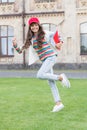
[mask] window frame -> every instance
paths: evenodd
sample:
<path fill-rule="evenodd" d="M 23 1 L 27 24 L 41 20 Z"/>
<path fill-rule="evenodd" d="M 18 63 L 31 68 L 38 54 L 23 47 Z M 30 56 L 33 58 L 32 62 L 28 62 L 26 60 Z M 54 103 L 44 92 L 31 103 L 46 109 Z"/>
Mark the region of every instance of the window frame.
<path fill-rule="evenodd" d="M 15 1 L 15 0 L 12 2 L 8 0 L 5 2 L 4 2 L 1 0 L 0 0 L 0 4 L 10 3 L 14 3 Z"/>
<path fill-rule="evenodd" d="M 55 30 L 53 31 L 57 31 L 56 30 L 57 25 L 52 23 L 43 23 L 40 25 L 44 26 L 42 25 L 48 24 L 49 26 L 49 30 L 47 31 L 52 31 L 51 28 L 52 24 L 53 25 L 55 26 Z M 44 28 L 44 27 L 43 26 L 43 28 Z"/>
<path fill-rule="evenodd" d="M 87 55 L 87 46 L 86 48 L 86 53 L 84 49 L 84 52 L 82 52 L 82 45 L 83 45 L 81 41 L 82 41 L 82 36 L 83 36 L 87 35 L 87 32 L 83 32 L 85 33 L 81 32 L 81 25 L 87 23 L 87 22 L 83 22 L 85 23 L 81 23 L 80 26 L 80 55 Z M 85 46 L 84 45 L 84 47 L 85 47 Z"/>
<path fill-rule="evenodd" d="M 7 25 L 0 25 L 0 57 L 13 57 L 14 55 L 14 48 L 12 48 L 13 50 L 13 54 L 10 54 L 9 56 L 9 43 L 8 39 L 11 38 L 15 37 L 14 36 L 14 30 L 13 26 Z M 7 51 L 6 55 L 3 55 L 2 52 L 2 44 L 1 40 L 3 39 L 6 38 L 6 43 L 7 47 L 6 48 L 6 53 Z M 7 28 L 7 35 L 5 36 L 1 36 L 1 28 L 2 26 L 6 26 Z M 9 30 L 8 31 L 9 27 L 12 27 L 13 29 L 13 35 L 10 35 L 8 34 Z"/>

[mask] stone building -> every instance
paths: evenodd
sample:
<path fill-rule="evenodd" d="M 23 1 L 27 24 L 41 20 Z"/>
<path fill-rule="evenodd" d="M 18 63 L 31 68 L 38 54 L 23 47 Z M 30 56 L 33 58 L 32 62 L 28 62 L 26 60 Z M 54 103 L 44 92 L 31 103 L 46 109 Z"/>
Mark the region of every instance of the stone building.
<path fill-rule="evenodd" d="M 59 54 L 56 67 L 70 69 L 76 69 L 80 68 L 83 69 L 87 69 L 87 0 L 71 0 L 73 1 L 67 0 L 0 0 L 0 67 L 3 68 L 10 68 L 23 67 L 28 65 L 28 50 L 26 50 L 23 54 L 19 55 L 13 48 L 12 43 L 12 37 L 16 37 L 19 46 L 22 46 L 24 43 L 26 38 L 28 27 L 28 26 L 27 22 L 29 18 L 35 16 L 39 18 L 42 25 L 43 25 L 44 29 L 54 31 L 58 25 L 58 28 L 64 40 L 64 43 L 62 49 L 59 53 Z"/>

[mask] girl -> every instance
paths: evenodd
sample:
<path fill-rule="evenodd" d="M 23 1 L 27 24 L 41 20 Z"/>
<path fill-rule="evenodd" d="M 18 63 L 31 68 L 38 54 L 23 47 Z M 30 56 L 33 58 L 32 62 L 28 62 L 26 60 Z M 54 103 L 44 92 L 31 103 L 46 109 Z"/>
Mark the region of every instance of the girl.
<path fill-rule="evenodd" d="M 64 75 L 66 74 L 55 75 L 53 72 L 53 67 L 56 62 L 56 59 L 57 55 L 55 51 L 51 48 L 50 44 L 46 41 L 45 36 L 45 32 L 43 30 L 42 26 L 41 26 L 38 18 L 36 17 L 31 17 L 28 22 L 29 26 L 29 31 L 28 29 L 27 37 L 26 41 L 24 45 L 21 49 L 19 48 L 17 48 L 17 44 L 15 38 L 13 41 L 13 45 L 16 50 L 20 53 L 22 53 L 24 49 L 25 49 L 29 48 L 32 43 L 33 47 L 35 50 L 38 56 L 42 63 L 42 65 L 37 74 L 37 78 L 48 80 L 53 96 L 55 102 L 55 106 L 53 108 L 52 112 L 57 112 L 61 110 L 64 106 L 61 101 L 59 94 L 59 92 L 56 85 L 55 81 L 61 81 L 62 85 L 67 87 L 68 88 L 70 87 L 70 83 L 66 76 Z M 57 49 L 60 49 L 62 45 L 62 42 L 60 38 L 60 43 L 56 44 L 55 45 Z"/>

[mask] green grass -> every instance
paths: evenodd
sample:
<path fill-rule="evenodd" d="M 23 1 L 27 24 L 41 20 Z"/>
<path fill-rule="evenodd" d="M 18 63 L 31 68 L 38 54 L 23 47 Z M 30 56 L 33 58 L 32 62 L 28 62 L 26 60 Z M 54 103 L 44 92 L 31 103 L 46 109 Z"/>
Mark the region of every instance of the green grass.
<path fill-rule="evenodd" d="M 52 113 L 51 111 L 54 105 L 53 97 L 52 97 L 50 88 L 45 80 L 42 80 L 30 78 L 31 79 L 25 78 L 1 78 L 0 81 L 0 130 L 87 130 L 87 80 L 73 79 L 70 80 L 72 85 L 73 86 L 69 89 L 68 89 L 61 87 L 60 83 L 58 81 L 57 83 L 62 101 L 65 106 L 65 108 L 59 112 L 55 113 Z"/>

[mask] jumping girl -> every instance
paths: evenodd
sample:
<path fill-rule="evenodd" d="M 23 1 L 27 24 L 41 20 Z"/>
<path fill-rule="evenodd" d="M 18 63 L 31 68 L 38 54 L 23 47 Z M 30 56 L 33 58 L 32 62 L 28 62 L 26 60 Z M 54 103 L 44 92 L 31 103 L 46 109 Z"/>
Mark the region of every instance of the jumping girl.
<path fill-rule="evenodd" d="M 28 21 L 29 27 L 27 35 L 26 41 L 24 45 L 21 49 L 17 47 L 16 39 L 13 39 L 13 45 L 15 49 L 19 52 L 20 55 L 23 51 L 24 50 L 30 47 L 30 45 L 32 45 L 36 52 L 39 58 L 42 63 L 42 64 L 37 74 L 37 78 L 44 79 L 44 80 L 48 80 L 53 96 L 55 104 L 55 106 L 53 108 L 52 112 L 57 112 L 61 110 L 61 109 L 65 107 L 64 106 L 60 98 L 59 92 L 57 87 L 55 81 L 59 81 L 63 84 L 62 85 L 67 87 L 68 88 L 70 87 L 70 83 L 66 76 L 64 75 L 66 74 L 63 74 L 57 75 L 53 73 L 53 67 L 56 62 L 57 53 L 56 55 L 56 53 L 49 43 L 47 42 L 45 36 L 45 32 L 40 24 L 40 22 L 38 18 L 36 17 L 31 17 Z M 61 48 L 63 42 L 62 42 L 60 38 L 60 43 L 56 44 L 55 45 L 56 48 L 59 49 Z"/>

